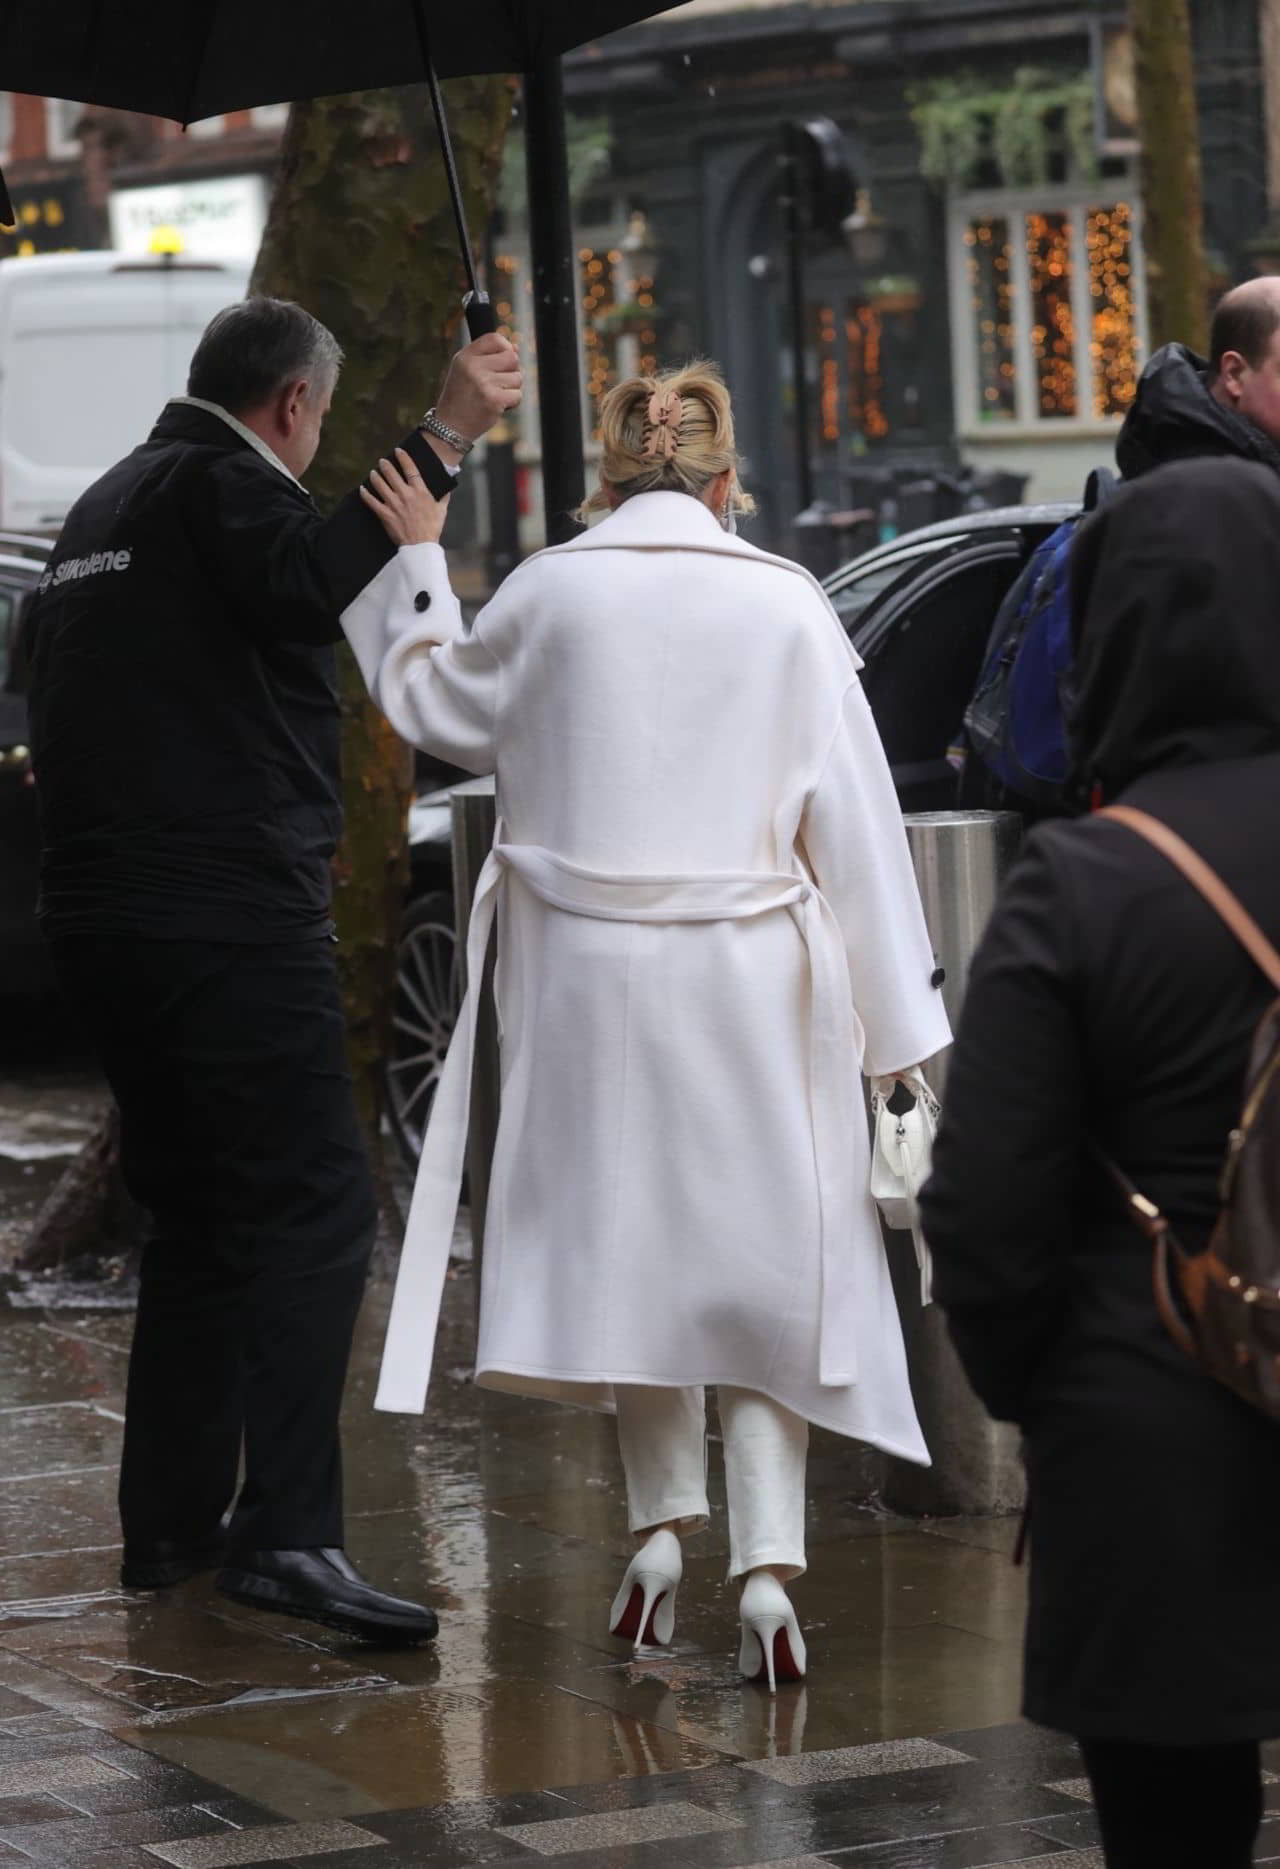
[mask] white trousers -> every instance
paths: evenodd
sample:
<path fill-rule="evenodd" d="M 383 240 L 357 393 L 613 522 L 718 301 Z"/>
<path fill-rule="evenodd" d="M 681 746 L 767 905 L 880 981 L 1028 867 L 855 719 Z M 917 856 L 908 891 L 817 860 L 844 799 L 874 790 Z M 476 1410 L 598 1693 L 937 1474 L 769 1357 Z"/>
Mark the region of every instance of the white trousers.
<path fill-rule="evenodd" d="M 730 1542 L 730 1577 L 736 1577 L 763 1566 L 780 1566 L 796 1577 L 805 1570 L 805 1476 L 809 1424 L 784 1406 L 756 1392 L 720 1385 L 717 1394 L 724 1449 Z M 617 1384 L 615 1389 L 619 1443 L 626 1480 L 630 1529 L 638 1533 L 664 1523 L 676 1523 L 686 1530 L 701 1528 L 708 1520 L 705 1389 Z"/>

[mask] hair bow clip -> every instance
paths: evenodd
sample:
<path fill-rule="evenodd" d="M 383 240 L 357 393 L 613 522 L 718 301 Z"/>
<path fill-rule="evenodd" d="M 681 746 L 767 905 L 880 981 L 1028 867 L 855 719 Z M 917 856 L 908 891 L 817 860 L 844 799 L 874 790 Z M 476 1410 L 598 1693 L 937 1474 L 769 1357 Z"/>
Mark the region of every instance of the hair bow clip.
<path fill-rule="evenodd" d="M 673 389 L 660 389 L 651 394 L 648 405 L 648 418 L 652 431 L 645 448 L 645 455 L 655 458 L 660 452 L 667 461 L 673 458 L 678 441 L 678 432 L 683 416 L 683 399 Z"/>

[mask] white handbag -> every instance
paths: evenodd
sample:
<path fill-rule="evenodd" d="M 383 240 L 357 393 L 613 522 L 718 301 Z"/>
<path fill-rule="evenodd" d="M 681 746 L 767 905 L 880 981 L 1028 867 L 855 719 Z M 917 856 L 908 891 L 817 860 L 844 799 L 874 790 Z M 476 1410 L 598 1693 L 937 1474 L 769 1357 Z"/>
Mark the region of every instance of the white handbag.
<path fill-rule="evenodd" d="M 888 1228 L 911 1232 L 920 1276 L 921 1304 L 927 1306 L 932 1302 L 932 1259 L 920 1227 L 918 1195 L 930 1173 L 933 1143 L 941 1105 L 917 1068 L 897 1078 L 876 1079 L 871 1096 L 873 1135 L 871 1191 Z M 888 1105 L 900 1083 L 916 1098 L 912 1109 L 896 1115 Z"/>

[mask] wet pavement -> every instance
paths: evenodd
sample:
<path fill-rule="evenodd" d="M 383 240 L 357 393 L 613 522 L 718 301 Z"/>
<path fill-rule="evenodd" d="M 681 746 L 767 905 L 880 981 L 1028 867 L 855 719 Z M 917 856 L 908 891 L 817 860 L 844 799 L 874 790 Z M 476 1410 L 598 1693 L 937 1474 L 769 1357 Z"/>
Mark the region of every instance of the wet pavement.
<path fill-rule="evenodd" d="M 465 1265 L 452 1278 L 427 1420 L 374 1415 L 371 1390 L 389 1290 L 376 1280 L 362 1320 L 347 1409 L 349 1551 L 378 1583 L 436 1606 L 443 1628 L 435 1649 L 392 1653 L 229 1605 L 203 1580 L 152 1597 L 121 1592 L 114 1494 L 130 1317 L 124 1312 L 32 1308 L 0 1312 L 0 1518 L 0 1869 L 32 1862 L 67 1869 L 219 1869 L 219 1865 L 322 1864 L 328 1869 L 398 1869 L 554 1859 L 572 1869 L 816 1869 L 963 1869 L 1027 1863 L 1101 1869 L 1094 1823 L 1074 1746 L 1016 1722 L 1023 1576 L 1011 1566 L 1008 1521 L 902 1521 L 868 1505 L 875 1464 L 851 1444 L 815 1433 L 811 1466 L 811 1570 L 793 1589 L 810 1648 L 810 1679 L 771 1698 L 739 1680 L 723 1524 L 688 1544 L 674 1648 L 633 1658 L 607 1635 L 605 1614 L 630 1549 L 611 1424 L 581 1411 L 477 1392 L 467 1379 L 474 1286 Z M 28 1181 L 0 1156 L 2 1206 Z M 70 1083 L 63 1095 L 92 1120 L 93 1085 Z M 0 1152 L 16 1100 L 0 1091 Z M 1280 1818 L 1258 1860 L 1280 1860 Z M 43 1123 L 64 1108 L 51 1090 Z"/>

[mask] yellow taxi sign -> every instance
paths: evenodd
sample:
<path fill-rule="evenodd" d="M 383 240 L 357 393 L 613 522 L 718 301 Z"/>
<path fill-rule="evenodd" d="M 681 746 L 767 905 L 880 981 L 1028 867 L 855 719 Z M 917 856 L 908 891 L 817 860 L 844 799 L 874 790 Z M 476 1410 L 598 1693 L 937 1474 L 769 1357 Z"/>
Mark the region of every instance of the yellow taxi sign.
<path fill-rule="evenodd" d="M 159 256 L 181 254 L 184 250 L 183 237 L 176 228 L 168 226 L 157 226 L 151 233 L 148 244 L 148 250 L 151 254 Z"/>

